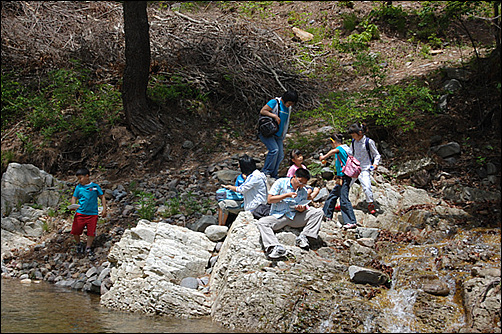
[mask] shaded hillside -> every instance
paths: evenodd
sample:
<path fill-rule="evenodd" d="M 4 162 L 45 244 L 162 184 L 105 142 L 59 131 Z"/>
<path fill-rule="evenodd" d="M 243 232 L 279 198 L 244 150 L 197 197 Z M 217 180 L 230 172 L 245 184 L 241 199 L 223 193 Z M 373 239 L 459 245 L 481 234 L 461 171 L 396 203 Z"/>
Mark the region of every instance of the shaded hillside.
<path fill-rule="evenodd" d="M 152 108 L 157 108 L 160 120 L 165 126 L 165 131 L 156 136 L 135 139 L 126 129 L 122 113 L 116 123 L 98 124 L 99 132 L 90 137 L 82 133 L 59 131 L 47 139 L 24 118 L 29 110 L 20 111 L 5 124 L 2 112 L 2 153 L 9 152 L 9 159 L 2 158 L 2 172 L 6 161 L 32 163 L 64 179 L 72 176 L 78 166 L 84 164 L 103 173 L 110 180 L 126 179 L 170 166 L 186 168 L 220 159 L 220 154 L 248 146 L 255 135 L 254 126 L 259 108 L 271 97 L 279 94 L 283 87 L 298 89 L 301 99 L 295 110 L 313 110 L 319 106 L 324 95 L 331 91 L 356 91 L 372 85 L 371 72 L 362 73 L 353 54 L 332 47 L 333 43 L 361 33 L 361 24 L 378 5 L 370 2 L 273 2 L 183 3 L 178 5 L 167 1 L 167 7 L 153 3 L 149 9 L 150 32 L 152 44 L 152 94 L 161 94 L 163 99 L 152 99 Z M 429 138 L 440 134 L 442 142 L 456 141 L 464 145 L 460 162 L 453 167 L 440 162 L 441 167 L 464 178 L 466 183 L 475 184 L 479 179 L 475 170 L 490 161 L 500 168 L 500 54 L 491 52 L 493 36 L 487 21 L 480 19 L 465 20 L 466 32 L 460 24 L 453 24 L 441 34 L 442 44 L 427 48 L 409 32 L 421 23 L 411 12 L 419 7 L 416 2 L 392 2 L 400 12 L 407 11 L 409 30 L 403 30 L 385 18 L 373 17 L 370 22 L 378 27 L 380 38 L 369 41 L 368 54 L 379 54 L 385 68 L 385 83 L 407 85 L 413 78 L 423 81 L 440 95 L 446 79 L 444 68 L 450 67 L 469 70 L 469 77 L 462 85 L 462 89 L 449 98 L 447 111 L 439 115 L 417 114 L 415 130 L 403 132 L 398 128 L 386 128 L 370 123 L 370 135 L 378 141 L 385 140 L 397 154 L 386 158 L 387 166 L 429 154 Z M 90 72 L 91 84 L 105 84 L 120 90 L 124 43 L 121 4 L 113 2 L 21 2 L 2 2 L 2 78 L 6 72 L 15 73 L 18 81 L 36 91 L 53 68 L 73 67 L 73 59 Z M 291 133 L 312 131 L 329 124 L 329 120 L 295 117 Z M 304 42 L 293 33 L 292 26 L 314 32 L 314 41 Z M 195 142 L 195 148 L 190 150 L 182 148 L 186 138 Z M 77 111 L 65 110 L 70 115 Z M 473 40 L 477 48 L 472 50 Z"/>

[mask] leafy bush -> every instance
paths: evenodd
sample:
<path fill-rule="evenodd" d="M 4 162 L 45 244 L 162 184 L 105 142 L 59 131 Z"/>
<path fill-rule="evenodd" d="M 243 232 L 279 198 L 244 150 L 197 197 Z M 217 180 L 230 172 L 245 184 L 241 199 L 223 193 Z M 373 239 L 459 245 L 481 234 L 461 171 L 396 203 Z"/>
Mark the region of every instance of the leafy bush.
<path fill-rule="evenodd" d="M 1 73 L 1 110 L 2 130 L 6 128 L 10 122 L 14 121 L 15 119 L 23 116 L 27 108 L 26 88 L 17 81 L 11 73 Z"/>
<path fill-rule="evenodd" d="M 87 71 L 78 67 L 71 69 L 60 69 L 50 72 L 36 89 L 26 87 L 16 82 L 14 73 L 2 74 L 2 129 L 18 114 L 26 115 L 28 121 L 34 130 L 39 130 L 44 137 L 48 138 L 57 132 L 67 131 L 71 133 L 80 131 L 87 135 L 98 132 L 102 124 L 107 122 L 114 124 L 119 118 L 118 114 L 122 107 L 120 93 L 116 88 L 106 84 L 97 84 L 92 82 Z"/>
<path fill-rule="evenodd" d="M 392 85 L 379 87 L 375 89 L 352 93 L 344 91 L 338 92 L 333 92 L 324 97 L 320 107 L 312 111 L 299 111 L 297 117 L 314 117 L 320 115 L 338 131 L 344 132 L 351 123 L 364 121 L 387 127 L 398 128 L 405 132 L 414 128 L 415 124 L 414 120 L 418 115 L 425 114 L 434 114 L 436 110 L 436 102 L 438 97 L 426 86 L 415 81 L 403 86 Z"/>
<path fill-rule="evenodd" d="M 174 75 L 168 78 L 162 75 L 152 76 L 152 77 L 149 83 L 148 92 L 149 97 L 156 102 L 161 103 L 182 99 L 194 99 L 206 101 L 208 97 L 201 93 L 199 90 L 182 78 Z"/>
<path fill-rule="evenodd" d="M 397 6 L 389 5 L 385 2 L 380 2 L 380 6 L 370 12 L 369 17 L 371 18 L 375 18 L 376 20 L 388 23 L 391 27 L 401 33 L 405 33 L 408 15 L 402 8 L 401 6 Z"/>
<path fill-rule="evenodd" d="M 137 210 L 138 214 L 141 219 L 151 220 L 154 218 L 156 210 L 155 199 L 153 194 L 141 191 L 139 194 L 139 199 L 135 204 L 139 206 Z"/>
<path fill-rule="evenodd" d="M 357 26 L 359 24 L 359 20 L 356 14 L 352 12 L 348 13 L 343 13 L 341 14 L 342 20 L 342 26 L 344 30 L 348 32 L 352 32 Z"/>
<path fill-rule="evenodd" d="M 211 204 L 209 199 L 206 199 L 203 201 L 195 196 L 191 191 L 190 191 L 182 195 L 171 198 L 165 202 L 166 210 L 163 214 L 164 217 L 169 217 L 178 214 L 183 214 L 189 216 L 195 213 L 201 213 L 205 212 L 210 209 Z"/>

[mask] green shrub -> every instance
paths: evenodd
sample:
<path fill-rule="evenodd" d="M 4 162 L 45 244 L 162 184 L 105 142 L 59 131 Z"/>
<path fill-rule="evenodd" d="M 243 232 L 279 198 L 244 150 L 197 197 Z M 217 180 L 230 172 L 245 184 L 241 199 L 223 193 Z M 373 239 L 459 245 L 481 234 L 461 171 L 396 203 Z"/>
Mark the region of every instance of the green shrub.
<path fill-rule="evenodd" d="M 387 5 L 386 2 L 380 2 L 379 6 L 371 11 L 369 15 L 369 19 L 374 18 L 378 21 L 384 22 L 390 25 L 390 27 L 396 30 L 401 33 L 406 33 L 406 27 L 408 15 L 400 6 Z"/>
<path fill-rule="evenodd" d="M 1 73 L 1 110 L 2 130 L 6 128 L 10 122 L 14 122 L 17 118 L 21 118 L 26 110 L 29 102 L 27 99 L 27 93 L 25 87 L 19 83 L 11 73 Z"/>
<path fill-rule="evenodd" d="M 9 150 L 6 150 L 1 152 L 1 159 L 2 169 L 5 168 L 7 168 L 8 164 L 15 161 L 15 153 Z"/>
<path fill-rule="evenodd" d="M 354 122 L 362 121 L 372 123 L 386 127 L 397 128 L 404 132 L 414 129 L 416 117 L 423 114 L 434 114 L 436 111 L 436 102 L 439 96 L 433 93 L 428 87 L 416 81 L 414 81 L 402 86 L 392 85 L 379 87 L 371 90 L 356 92 L 333 92 L 324 97 L 319 107 L 310 111 L 299 111 L 295 117 L 320 117 L 324 118 L 326 122 L 334 127 L 335 131 L 345 132 L 348 126 Z"/>
<path fill-rule="evenodd" d="M 142 219 L 151 220 L 154 218 L 156 211 L 155 199 L 153 194 L 141 191 L 139 194 L 139 200 L 134 204 L 138 205 L 137 211 L 140 218 Z"/>
<path fill-rule="evenodd" d="M 343 13 L 341 14 L 342 20 L 342 26 L 344 30 L 350 33 L 351 32 L 358 26 L 359 22 L 359 20 L 356 14 L 352 12 L 348 13 Z"/>
<path fill-rule="evenodd" d="M 167 218 L 177 214 L 181 213 L 180 205 L 181 206 L 179 197 L 174 197 L 167 200 L 164 205 L 165 205 L 166 209 L 162 215 L 163 216 Z"/>
<path fill-rule="evenodd" d="M 180 213 L 189 216 L 195 213 L 205 213 L 211 208 L 211 202 L 208 198 L 203 200 L 194 195 L 191 190 L 183 195 L 171 198 L 165 202 L 166 210 L 163 214 L 164 217 L 169 217 Z"/>
<path fill-rule="evenodd" d="M 24 115 L 34 130 L 38 130 L 46 138 L 50 138 L 55 132 L 65 132 L 72 133 L 79 131 L 87 135 L 98 132 L 101 126 L 107 122 L 112 125 L 119 120 L 119 112 L 122 108 L 120 93 L 116 88 L 107 84 L 101 84 L 93 83 L 87 71 L 75 65 L 75 68 L 54 70 L 48 74 L 47 78 L 43 78 L 38 88 L 26 87 L 16 82 L 14 73 L 2 74 L 2 130 L 17 115 Z"/>

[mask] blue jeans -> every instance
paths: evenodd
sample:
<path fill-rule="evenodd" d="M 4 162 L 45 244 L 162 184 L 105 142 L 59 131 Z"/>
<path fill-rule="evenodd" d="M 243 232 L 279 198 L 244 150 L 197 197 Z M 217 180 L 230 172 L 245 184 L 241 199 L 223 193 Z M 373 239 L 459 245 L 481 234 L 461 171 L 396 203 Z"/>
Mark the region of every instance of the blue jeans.
<path fill-rule="evenodd" d="M 278 174 L 279 166 L 282 161 L 284 157 L 283 139 L 274 135 L 270 137 L 265 137 L 260 134 L 259 135 L 260 140 L 264 143 L 268 150 L 268 152 L 262 170 L 263 174 L 269 175 L 274 178 L 278 178 Z"/>
<path fill-rule="evenodd" d="M 334 210 L 338 198 L 340 198 L 340 205 L 341 209 L 342 217 L 344 224 L 350 224 L 348 223 L 356 224 L 356 220 L 352 205 L 349 199 L 350 186 L 352 179 L 347 176 L 342 176 L 343 181 L 342 185 L 336 185 L 330 193 L 324 205 L 323 210 L 325 217 L 332 219 Z"/>

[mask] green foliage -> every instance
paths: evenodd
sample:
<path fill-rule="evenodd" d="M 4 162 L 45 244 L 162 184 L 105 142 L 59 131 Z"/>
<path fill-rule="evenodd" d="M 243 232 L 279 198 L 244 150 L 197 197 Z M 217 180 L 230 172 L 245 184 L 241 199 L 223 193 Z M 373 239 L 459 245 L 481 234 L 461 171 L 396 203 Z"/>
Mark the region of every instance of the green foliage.
<path fill-rule="evenodd" d="M 369 46 L 370 40 L 376 40 L 380 38 L 380 33 L 377 26 L 365 20 L 357 26 L 363 32 L 359 33 L 353 33 L 348 36 L 345 40 L 340 40 L 340 33 L 336 32 L 332 43 L 332 47 L 342 52 L 358 52 L 362 50 L 367 50 Z"/>
<path fill-rule="evenodd" d="M 294 149 L 299 149 L 303 154 L 305 158 L 308 158 L 312 152 L 314 152 L 321 146 L 326 143 L 326 135 L 320 132 L 316 132 L 318 133 L 308 135 L 304 134 L 294 133 L 290 138 L 285 144 L 285 148 L 286 156 L 289 156 L 289 152 L 290 152 Z M 300 112 L 293 114 L 296 118 L 301 118 L 305 113 Z M 318 115 L 314 117 L 320 117 Z"/>
<path fill-rule="evenodd" d="M 219 1 L 218 5 L 227 10 L 232 11 L 236 11 L 240 14 L 247 17 L 251 18 L 255 16 L 259 16 L 261 18 L 265 18 L 270 17 L 271 13 L 270 14 L 269 8 L 273 1 L 241 1 L 237 2 L 231 1 Z"/>
<path fill-rule="evenodd" d="M 434 1 L 425 1 L 417 12 L 417 18 L 418 18 L 416 34 L 419 39 L 424 41 L 428 40 L 429 36 L 436 35 L 437 30 L 441 31 L 447 28 L 448 21 L 440 19 L 437 14 L 439 7 L 439 3 Z"/>
<path fill-rule="evenodd" d="M 88 135 L 98 132 L 102 124 L 108 122 L 113 125 L 119 118 L 118 114 L 121 109 L 121 103 L 120 92 L 110 85 L 92 83 L 88 71 L 77 66 L 71 69 L 58 69 L 49 73 L 47 78 L 42 81 L 37 89 L 24 87 L 15 81 L 13 73 L 2 75 L 2 129 L 6 126 L 8 121 L 18 114 L 25 114 L 29 123 L 34 130 L 39 130 L 44 137 L 49 138 L 55 133 L 66 131 L 70 133 L 80 131 Z"/>
<path fill-rule="evenodd" d="M 34 152 L 35 148 L 35 147 L 29 136 L 22 133 L 17 132 L 16 135 L 20 141 L 21 141 L 22 145 L 23 152 L 30 153 Z"/>
<path fill-rule="evenodd" d="M 190 191 L 182 195 L 171 198 L 165 202 L 166 209 L 162 215 L 165 217 L 170 217 L 177 214 L 183 214 L 189 216 L 195 213 L 200 212 L 198 213 L 206 212 L 210 209 L 211 203 L 209 199 L 202 200 L 196 196 Z"/>
<path fill-rule="evenodd" d="M 186 215 L 190 215 L 197 212 L 202 212 L 207 210 L 209 205 L 209 202 L 201 202 L 200 198 L 198 198 L 190 191 L 188 191 L 188 192 L 182 195 L 181 209 L 182 213 Z"/>
<path fill-rule="evenodd" d="M 128 185 L 127 190 L 130 192 L 135 196 L 137 196 L 140 192 L 141 191 L 137 190 L 138 186 L 138 181 L 134 180 L 132 180 Z"/>
<path fill-rule="evenodd" d="M 7 167 L 9 163 L 14 162 L 15 158 L 15 153 L 9 150 L 3 150 L 1 153 L 1 159 L 2 169 Z"/>
<path fill-rule="evenodd" d="M 51 207 L 49 210 L 49 216 L 53 217 L 58 216 L 67 216 L 73 213 L 75 211 L 71 211 L 67 208 L 71 203 L 71 199 L 73 194 L 73 190 L 71 189 L 68 189 L 64 190 L 60 190 L 59 203 L 57 210 L 53 210 Z"/>
<path fill-rule="evenodd" d="M 369 15 L 370 18 L 374 18 L 378 21 L 384 22 L 390 25 L 394 29 L 401 33 L 405 33 L 408 15 L 402 8 L 401 6 L 397 6 L 389 5 L 385 2 L 380 2 L 379 6 L 371 11 Z"/>
<path fill-rule="evenodd" d="M 348 12 L 350 13 L 343 13 L 341 14 L 342 22 L 342 26 L 344 30 L 348 32 L 352 32 L 358 25 L 359 24 L 359 20 L 356 14 L 352 12 Z"/>
<path fill-rule="evenodd" d="M 380 54 L 372 52 L 359 52 L 355 55 L 356 59 L 353 64 L 355 70 L 358 75 L 365 76 L 369 76 L 376 87 L 383 85 L 387 75 L 386 67 L 384 66 L 384 62 L 381 58 Z"/>
<path fill-rule="evenodd" d="M 320 163 L 316 162 L 315 162 L 308 165 L 307 168 L 312 176 L 314 177 L 321 174 L 322 170 L 325 166 Z"/>
<path fill-rule="evenodd" d="M 163 213 L 162 216 L 166 217 L 170 217 L 181 213 L 180 205 L 181 207 L 180 198 L 178 197 L 174 197 L 167 200 L 164 205 L 165 205 L 166 209 Z"/>
<path fill-rule="evenodd" d="M 333 126 L 336 131 L 345 132 L 348 126 L 354 122 L 362 121 L 369 122 L 386 127 L 397 128 L 404 132 L 414 129 L 416 116 L 423 114 L 434 114 L 436 110 L 436 103 L 438 97 L 426 86 L 414 81 L 407 85 L 401 86 L 394 85 L 384 86 L 369 90 L 358 92 L 333 92 L 324 98 L 319 108 L 309 112 L 305 111 L 298 112 L 296 117 L 316 117 L 321 116 Z"/>
<path fill-rule="evenodd" d="M 137 211 L 139 216 L 142 219 L 151 220 L 155 217 L 156 208 L 154 194 L 149 193 L 141 191 L 138 195 L 140 199 L 134 204 L 138 205 Z"/>
<path fill-rule="evenodd" d="M 50 226 L 49 225 L 46 221 L 43 221 L 42 224 L 42 230 L 45 232 L 50 232 L 51 230 Z"/>
<path fill-rule="evenodd" d="M 1 110 L 2 130 L 6 128 L 8 124 L 18 118 L 22 117 L 27 108 L 28 101 L 26 97 L 27 93 L 25 87 L 18 82 L 11 73 L 1 73 Z"/>
<path fill-rule="evenodd" d="M 301 27 L 308 25 L 308 23 L 311 19 L 312 13 L 308 12 L 304 12 L 290 11 L 288 14 L 288 23 L 292 25 L 292 26 Z"/>
<path fill-rule="evenodd" d="M 57 212 L 58 211 L 54 210 L 54 208 L 50 207 L 49 209 L 48 207 L 47 215 L 50 217 L 55 217 L 57 216 Z"/>
<path fill-rule="evenodd" d="M 207 101 L 207 95 L 199 91 L 196 86 L 186 82 L 183 78 L 175 75 L 166 78 L 164 75 L 156 75 L 151 77 L 149 84 L 147 93 L 150 98 L 158 103 L 163 103 L 183 99 L 194 99 L 202 101 Z"/>
<path fill-rule="evenodd" d="M 480 156 L 476 157 L 476 163 L 479 165 L 483 166 L 486 162 L 486 157 L 483 157 Z"/>

